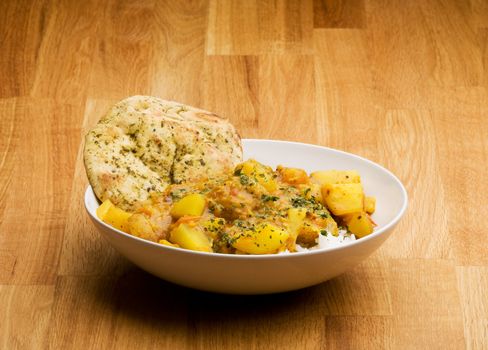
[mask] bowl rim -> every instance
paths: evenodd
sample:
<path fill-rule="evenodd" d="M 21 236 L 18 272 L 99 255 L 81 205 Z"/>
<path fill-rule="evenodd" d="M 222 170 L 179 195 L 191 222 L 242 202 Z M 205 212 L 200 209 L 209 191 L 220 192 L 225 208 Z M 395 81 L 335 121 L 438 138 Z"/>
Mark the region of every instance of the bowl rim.
<path fill-rule="evenodd" d="M 149 246 L 157 247 L 158 249 L 176 252 L 183 254 L 194 255 L 200 255 L 203 257 L 213 257 L 218 259 L 245 260 L 249 259 L 258 260 L 264 260 L 287 259 L 346 250 L 353 247 L 361 245 L 387 232 L 397 224 L 406 211 L 408 204 L 408 194 L 402 182 L 390 171 L 384 167 L 368 159 L 355 154 L 329 147 L 293 141 L 262 139 L 242 139 L 243 143 L 250 142 L 269 142 L 309 147 L 319 149 L 325 149 L 363 161 L 372 166 L 388 174 L 394 181 L 401 191 L 403 202 L 400 209 L 393 219 L 380 229 L 365 237 L 359 239 L 335 246 L 315 249 L 307 251 L 279 254 L 247 255 L 225 254 L 220 253 L 196 251 L 164 245 L 134 236 L 113 227 L 99 219 L 96 214 L 90 211 L 88 203 L 89 197 L 94 197 L 99 202 L 90 184 L 85 190 L 84 201 L 85 208 L 90 217 L 99 224 L 114 232 Z"/>

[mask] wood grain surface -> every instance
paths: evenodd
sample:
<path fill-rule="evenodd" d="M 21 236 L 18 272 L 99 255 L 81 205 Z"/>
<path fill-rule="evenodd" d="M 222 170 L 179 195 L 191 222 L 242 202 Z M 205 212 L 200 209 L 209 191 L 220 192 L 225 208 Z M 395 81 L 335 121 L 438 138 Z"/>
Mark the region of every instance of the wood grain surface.
<path fill-rule="evenodd" d="M 143 1 L 0 0 L 0 349 L 107 349 L 111 348 L 230 349 L 488 349 L 488 92 L 488 1 L 423 0 L 405 1 L 369 0 L 248 0 Z M 285 139 L 329 146 L 362 155 L 391 169 L 405 183 L 410 197 L 409 210 L 391 238 L 371 257 L 355 269 L 326 283 L 296 292 L 263 296 L 226 296 L 200 292 L 176 286 L 145 273 L 124 259 L 98 234 L 84 212 L 82 197 L 87 182 L 82 161 L 82 137 L 113 102 L 134 94 L 151 94 L 212 110 L 231 119 L 243 137 Z"/>

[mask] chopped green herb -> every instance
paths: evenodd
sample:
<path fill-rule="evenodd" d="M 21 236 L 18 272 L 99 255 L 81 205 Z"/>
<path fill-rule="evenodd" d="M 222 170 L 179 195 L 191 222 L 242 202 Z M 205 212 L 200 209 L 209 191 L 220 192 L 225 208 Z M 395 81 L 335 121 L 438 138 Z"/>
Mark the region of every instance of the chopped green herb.
<path fill-rule="evenodd" d="M 274 202 L 280 199 L 278 198 L 280 197 L 269 195 L 264 194 L 261 196 L 261 200 L 264 202 L 270 202 L 268 201 Z"/>
<path fill-rule="evenodd" d="M 250 184 L 250 180 L 248 176 L 244 174 L 240 174 L 239 177 L 240 175 L 240 183 L 245 186 L 245 185 L 249 185 Z"/>

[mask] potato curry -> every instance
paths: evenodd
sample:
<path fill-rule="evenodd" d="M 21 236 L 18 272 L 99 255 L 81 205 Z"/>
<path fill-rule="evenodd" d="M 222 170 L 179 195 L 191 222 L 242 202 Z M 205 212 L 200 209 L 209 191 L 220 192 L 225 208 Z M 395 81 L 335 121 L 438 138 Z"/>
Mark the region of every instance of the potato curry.
<path fill-rule="evenodd" d="M 135 212 L 130 213 L 119 208 L 107 200 L 98 208 L 97 214 L 100 219 L 116 228 L 135 236 L 165 245 L 200 251 L 233 254 L 272 254 L 286 251 L 294 252 L 300 249 L 317 247 L 319 235 L 338 235 L 339 230 L 347 230 L 347 234 L 360 238 L 372 233 L 375 225 L 370 216 L 375 211 L 375 198 L 365 196 L 358 171 L 331 170 L 314 172 L 309 176 L 301 169 L 278 166 L 275 170 L 252 159 L 239 164 L 232 173 L 213 179 L 206 179 L 199 182 L 168 185 L 163 193 L 152 194 L 150 199 L 139 204 Z"/>

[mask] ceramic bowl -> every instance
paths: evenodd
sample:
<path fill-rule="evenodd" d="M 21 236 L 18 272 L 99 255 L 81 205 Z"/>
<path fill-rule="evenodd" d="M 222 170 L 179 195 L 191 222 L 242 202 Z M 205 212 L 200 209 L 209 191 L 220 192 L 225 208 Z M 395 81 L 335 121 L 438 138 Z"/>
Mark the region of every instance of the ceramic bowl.
<path fill-rule="evenodd" d="M 334 149 L 313 145 L 283 141 L 243 139 L 244 159 L 253 158 L 272 167 L 280 165 L 303 168 L 308 172 L 317 170 L 336 169 L 341 170 L 356 169 L 360 173 L 365 193 L 376 197 L 377 203 L 373 219 L 378 225 L 373 233 L 363 238 L 334 247 L 316 250 L 286 254 L 252 256 L 248 255 L 230 255 L 192 251 L 161 245 L 132 236 L 116 229 L 99 220 L 96 215 L 96 209 L 100 205 L 90 186 L 85 192 L 85 205 L 89 216 L 99 231 L 117 251 L 144 270 L 165 280 L 181 285 L 206 291 L 236 294 L 260 294 L 290 291 L 318 284 L 339 275 L 352 268 L 372 254 L 390 235 L 407 208 L 407 194 L 403 185 L 390 171 L 362 157 Z"/>

